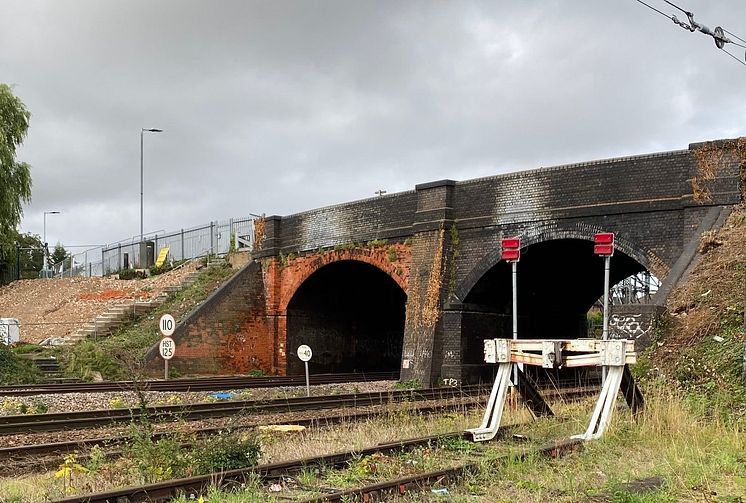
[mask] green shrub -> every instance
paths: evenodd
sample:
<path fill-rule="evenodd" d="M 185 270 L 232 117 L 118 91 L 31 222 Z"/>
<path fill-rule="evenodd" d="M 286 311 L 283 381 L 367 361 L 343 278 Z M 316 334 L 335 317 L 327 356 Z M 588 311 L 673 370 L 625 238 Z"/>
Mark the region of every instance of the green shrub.
<path fill-rule="evenodd" d="M 159 275 L 172 270 L 175 266 L 171 263 L 166 262 L 160 266 L 154 265 L 150 267 L 149 271 L 151 276 Z"/>
<path fill-rule="evenodd" d="M 23 343 L 19 343 L 11 348 L 12 352 L 16 354 L 24 354 L 41 353 L 45 353 L 49 350 L 45 348 L 36 344 Z"/>
<path fill-rule="evenodd" d="M 123 269 L 118 272 L 119 279 L 125 280 L 140 279 L 145 279 L 146 275 L 145 271 L 132 269 Z"/>
<path fill-rule="evenodd" d="M 62 357 L 62 364 L 65 374 L 79 377 L 86 380 L 91 380 L 94 372 L 99 372 L 104 379 L 118 380 L 123 378 L 123 371 L 120 364 L 113 353 L 105 350 L 102 346 L 93 341 L 83 341 L 78 344 Z"/>
<path fill-rule="evenodd" d="M 261 448 L 258 436 L 253 432 L 224 432 L 195 440 L 175 434 L 154 440 L 152 436 L 154 431 L 150 418 L 146 415 L 130 424 L 130 439 L 125 455 L 131 459 L 143 483 L 150 483 L 173 478 L 205 474 L 247 467 L 256 465 L 261 453 Z M 183 440 L 192 440 L 185 445 Z"/>
<path fill-rule="evenodd" d="M 42 378 L 42 373 L 34 363 L 30 360 L 22 358 L 13 353 L 10 349 L 0 344 L 0 384 L 5 385 L 26 384 L 39 382 Z"/>
<path fill-rule="evenodd" d="M 247 467 L 256 465 L 261 453 L 261 448 L 257 435 L 252 432 L 245 432 L 241 434 L 235 433 L 223 433 L 198 440 L 191 453 L 193 466 L 197 473 L 211 473 Z"/>
<path fill-rule="evenodd" d="M 394 388 L 398 390 L 415 389 L 421 389 L 422 385 L 418 379 L 410 379 L 412 380 L 397 382 L 394 387 Z"/>

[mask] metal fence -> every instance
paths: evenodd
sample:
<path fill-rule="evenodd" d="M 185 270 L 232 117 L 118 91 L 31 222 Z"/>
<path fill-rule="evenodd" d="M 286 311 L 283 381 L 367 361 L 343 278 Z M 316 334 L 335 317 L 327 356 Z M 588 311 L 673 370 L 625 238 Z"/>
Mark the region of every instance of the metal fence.
<path fill-rule="evenodd" d="M 254 232 L 254 219 L 250 217 L 214 221 L 202 226 L 166 233 L 153 233 L 143 236 L 142 243 L 152 246 L 155 258 L 163 247 L 169 248 L 169 259 L 174 261 L 190 259 L 211 255 L 224 256 L 230 250 L 233 239 L 236 249 L 252 248 Z M 126 268 L 144 268 L 140 258 L 141 238 L 137 236 L 132 238 L 107 245 L 86 250 L 76 254 L 52 267 L 55 277 L 86 276 L 100 276 L 110 274 Z"/>

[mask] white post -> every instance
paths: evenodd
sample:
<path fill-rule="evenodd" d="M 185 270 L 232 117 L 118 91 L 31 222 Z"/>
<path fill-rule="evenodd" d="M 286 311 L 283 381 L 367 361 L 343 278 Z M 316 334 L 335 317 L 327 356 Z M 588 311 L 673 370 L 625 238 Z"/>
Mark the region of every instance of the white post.
<path fill-rule="evenodd" d="M 306 387 L 307 397 L 310 397 L 310 384 L 309 371 L 308 360 L 304 362 L 305 367 Z"/>
<path fill-rule="evenodd" d="M 168 359 L 164 359 L 164 380 L 168 380 L 169 376 L 169 361 Z"/>
<path fill-rule="evenodd" d="M 609 310 L 610 266 L 611 256 L 604 256 L 604 295 L 603 318 L 603 323 L 602 340 L 608 340 L 608 332 Z M 605 382 L 607 371 L 606 365 L 602 369 L 602 383 Z"/>
<path fill-rule="evenodd" d="M 517 340 L 518 334 L 518 314 L 517 279 L 517 261 L 511 261 L 512 283 L 512 336 L 513 340 Z M 517 386 L 518 376 L 518 366 L 514 366 L 513 373 L 513 379 L 512 379 L 514 386 Z"/>

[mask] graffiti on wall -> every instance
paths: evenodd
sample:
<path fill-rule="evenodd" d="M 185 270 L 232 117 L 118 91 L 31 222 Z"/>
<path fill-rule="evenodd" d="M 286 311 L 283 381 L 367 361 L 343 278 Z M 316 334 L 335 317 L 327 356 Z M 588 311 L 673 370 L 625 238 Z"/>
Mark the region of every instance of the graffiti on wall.
<path fill-rule="evenodd" d="M 618 339 L 637 339 L 646 335 L 650 332 L 653 327 L 653 317 L 645 314 L 612 314 L 609 319 L 609 330 L 613 338 Z"/>

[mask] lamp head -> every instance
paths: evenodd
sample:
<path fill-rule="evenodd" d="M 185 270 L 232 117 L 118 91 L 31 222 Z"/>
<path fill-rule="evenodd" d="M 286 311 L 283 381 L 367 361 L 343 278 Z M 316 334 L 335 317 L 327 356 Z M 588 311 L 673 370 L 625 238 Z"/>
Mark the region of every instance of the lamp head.
<path fill-rule="evenodd" d="M 159 133 L 164 131 L 162 129 L 154 128 L 143 128 L 142 131 L 150 132 L 154 132 Z"/>

